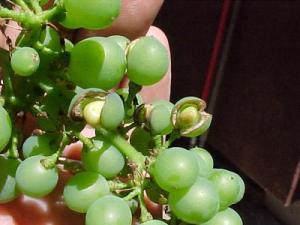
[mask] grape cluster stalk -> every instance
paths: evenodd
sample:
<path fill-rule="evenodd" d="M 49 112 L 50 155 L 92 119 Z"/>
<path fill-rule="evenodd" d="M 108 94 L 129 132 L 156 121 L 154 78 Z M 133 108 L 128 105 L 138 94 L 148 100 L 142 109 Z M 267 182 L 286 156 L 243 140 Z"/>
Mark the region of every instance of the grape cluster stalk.
<path fill-rule="evenodd" d="M 213 158 L 207 150 L 199 147 L 188 149 L 172 146 L 173 141 L 180 137 L 195 137 L 204 134 L 211 124 L 212 116 L 205 111 L 206 103 L 197 97 L 186 97 L 175 103 L 162 100 L 144 103 L 139 93 L 143 86 L 153 85 L 161 80 L 167 72 L 169 61 L 167 50 L 155 37 L 147 36 L 131 41 L 126 37 L 118 35 L 107 37 L 91 37 L 74 44 L 63 35 L 56 27 L 61 26 L 71 30 L 80 28 L 99 29 L 109 27 L 119 14 L 122 0 L 85 0 L 83 5 L 79 0 L 56 0 L 47 10 L 43 7 L 47 0 L 8 0 L 0 2 L 0 19 L 4 21 L 12 20 L 17 22 L 21 30 L 14 47 L 11 43 L 9 50 L 0 49 L 0 64 L 3 78 L 0 101 L 0 204 L 12 201 L 22 194 L 38 198 L 44 197 L 53 191 L 58 183 L 60 170 L 69 170 L 73 175 L 66 183 L 62 194 L 65 204 L 72 210 L 86 215 L 85 225 L 132 225 L 133 217 L 139 217 L 137 224 L 146 225 L 185 224 L 208 225 L 243 225 L 240 217 L 230 206 L 242 200 L 245 190 L 245 184 L 239 175 L 232 171 L 214 168 Z M 77 141 L 84 143 L 80 160 L 72 160 L 65 157 L 63 153 L 66 146 Z M 146 203 L 150 201 L 169 208 L 170 212 L 168 217 L 159 217 L 152 215 Z M 28 137 L 23 133 L 22 120 L 29 115 L 34 116 L 37 126 L 32 135 Z M 81 132 L 87 124 L 95 129 L 95 137 L 87 137 Z M 124 79 L 125 73 L 129 80 L 128 88 L 114 89 Z"/>

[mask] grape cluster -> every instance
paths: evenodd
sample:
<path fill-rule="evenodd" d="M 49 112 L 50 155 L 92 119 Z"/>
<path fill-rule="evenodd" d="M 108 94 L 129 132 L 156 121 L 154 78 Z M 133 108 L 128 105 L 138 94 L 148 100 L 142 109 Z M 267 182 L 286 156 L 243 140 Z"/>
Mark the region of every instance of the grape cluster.
<path fill-rule="evenodd" d="M 213 159 L 207 150 L 197 147 L 189 150 L 179 147 L 171 147 L 172 142 L 180 137 L 195 137 L 204 133 L 211 124 L 212 116 L 205 111 L 206 103 L 201 99 L 194 97 L 186 97 L 174 104 L 164 100 L 144 103 L 139 93 L 143 86 L 153 85 L 163 78 L 169 68 L 169 57 L 166 49 L 155 37 L 147 36 L 131 41 L 125 37 L 117 35 L 108 37 L 91 37 L 74 44 L 62 36 L 49 22 L 56 22 L 70 29 L 82 28 L 99 29 L 109 26 L 118 16 L 121 4 L 120 0 L 86 0 L 84 5 L 78 0 L 57 0 L 49 11 L 41 8 L 45 1 L 21 0 L 21 11 L 15 12 L 0 6 L 0 18 L 5 16 L 15 20 L 26 29 L 19 36 L 15 48 L 1 55 L 3 62 L 11 61 L 2 65 L 4 82 L 0 102 L 0 203 L 10 202 L 22 194 L 38 198 L 46 196 L 54 190 L 59 180 L 59 171 L 65 169 L 74 174 L 66 183 L 62 194 L 66 205 L 73 211 L 86 214 L 86 225 L 132 225 L 133 216 L 138 217 L 141 225 L 189 224 L 206 225 L 242 225 L 242 219 L 230 206 L 240 201 L 245 193 L 245 183 L 238 174 L 224 169 L 215 169 Z M 38 126 L 33 135 L 24 139 L 21 133 L 21 127 L 14 121 L 30 112 L 36 119 Z M 169 207 L 171 220 L 164 218 L 154 218 L 147 207 L 146 199 Z M 79 140 L 83 143 L 80 160 L 73 160 L 63 157 L 63 151 L 67 145 Z M 80 132 L 87 124 L 95 129 L 95 137 L 86 137 Z M 129 81 L 128 88 L 113 89 L 124 79 L 126 74 Z"/>

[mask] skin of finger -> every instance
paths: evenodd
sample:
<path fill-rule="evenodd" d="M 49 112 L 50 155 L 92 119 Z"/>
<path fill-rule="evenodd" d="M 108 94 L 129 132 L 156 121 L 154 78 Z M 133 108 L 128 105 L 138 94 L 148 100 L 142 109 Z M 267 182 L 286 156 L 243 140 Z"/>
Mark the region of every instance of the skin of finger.
<path fill-rule="evenodd" d="M 149 29 L 157 15 L 164 1 L 165 0 L 122 0 L 121 12 L 119 16 L 116 21 L 114 21 L 112 25 L 108 28 L 101 30 L 79 30 L 77 36 L 77 40 L 81 40 L 87 37 L 96 36 L 105 36 L 116 35 L 116 34 L 125 36 L 132 40 L 145 35 Z"/>
<path fill-rule="evenodd" d="M 5 29 L 5 36 L 0 32 L 0 48 L 2 48 L 8 50 L 8 46 L 6 42 L 6 38 L 5 37 L 6 36 L 10 38 L 12 43 L 13 47 L 17 37 L 21 31 L 20 32 L 20 28 L 17 23 L 13 21 L 9 21 L 8 24 L 8 25 Z"/>

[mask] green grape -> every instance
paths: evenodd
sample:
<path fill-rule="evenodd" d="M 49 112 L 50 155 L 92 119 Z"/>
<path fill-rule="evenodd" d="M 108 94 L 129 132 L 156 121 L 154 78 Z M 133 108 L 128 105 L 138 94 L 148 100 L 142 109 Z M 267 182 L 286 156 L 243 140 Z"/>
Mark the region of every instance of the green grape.
<path fill-rule="evenodd" d="M 192 151 L 190 152 L 193 153 L 195 158 L 197 161 L 199 169 L 199 176 L 204 177 L 209 177 L 212 171 L 212 169 L 210 169 L 204 160 L 196 153 Z"/>
<path fill-rule="evenodd" d="M 139 225 L 166 225 L 168 224 L 164 222 L 159 220 L 152 220 L 145 222 Z"/>
<path fill-rule="evenodd" d="M 169 60 L 167 50 L 156 38 L 148 36 L 150 37 L 143 37 L 137 40 L 130 45 L 127 57 L 128 63 L 127 69 L 127 74 L 130 80 L 140 85 L 152 85 L 156 83 L 162 79 L 166 73 L 168 69 Z"/>
<path fill-rule="evenodd" d="M 126 69 L 126 60 L 125 53 L 119 45 L 113 41 L 106 38 L 94 37 L 83 40 L 75 45 L 71 51 L 71 55 L 69 69 L 69 76 L 71 80 L 77 85 L 83 88 L 89 88 L 94 87 L 103 89 L 108 90 L 112 88 L 118 84 L 122 79 Z"/>
<path fill-rule="evenodd" d="M 108 179 L 113 178 L 119 174 L 123 168 L 125 164 L 125 161 L 123 156 L 112 144 L 105 140 L 97 139 L 99 140 L 94 140 L 94 142 L 95 148 L 87 150 L 82 151 L 82 160 L 83 164 L 86 169 L 86 170 L 91 171 L 97 172 L 99 173 Z"/>
<path fill-rule="evenodd" d="M 84 107 L 83 112 L 83 116 L 87 123 L 93 127 L 98 126 L 100 122 L 101 114 L 105 101 L 100 100 L 98 101 L 93 101 L 89 103 Z"/>
<path fill-rule="evenodd" d="M 110 191 L 109 186 L 105 178 L 99 174 L 92 172 L 81 172 L 70 178 L 66 184 L 64 188 L 63 197 L 64 195 L 64 200 L 67 206 L 71 209 L 77 212 L 82 213 L 86 213 L 89 207 L 98 199 L 103 196 L 107 195 Z"/>
<path fill-rule="evenodd" d="M 23 142 L 22 150 L 24 158 L 26 158 L 37 155 L 49 156 L 53 154 L 54 153 L 56 149 L 53 149 L 51 145 L 55 140 L 53 139 L 55 138 L 54 136 L 46 135 L 41 135 L 37 136 L 32 136 L 26 139 L 24 143 Z"/>
<path fill-rule="evenodd" d="M 218 190 L 220 198 L 220 209 L 222 210 L 226 208 L 235 202 L 238 197 L 240 190 L 240 184 L 238 179 L 236 175 L 231 172 L 227 170 L 221 169 L 214 169 L 213 173 L 212 174 L 209 179 L 215 185 Z"/>
<path fill-rule="evenodd" d="M 6 203 L 11 201 L 18 197 L 19 193 L 16 183 L 15 176 L 17 168 L 20 162 L 16 159 L 5 158 L 4 156 L 0 155 L 0 204 Z"/>
<path fill-rule="evenodd" d="M 101 224 L 102 225 L 131 225 L 132 221 L 132 217 L 130 209 L 127 203 L 122 199 L 118 197 L 114 196 L 104 196 L 99 199 L 95 202 L 92 205 L 88 210 L 86 216 L 86 225 L 97 225 Z"/>
<path fill-rule="evenodd" d="M 212 116 L 204 111 L 206 107 L 205 101 L 196 97 L 185 97 L 177 102 L 174 107 L 172 111 L 172 121 L 175 128 L 180 132 L 181 136 L 186 137 L 195 137 L 200 135 L 207 131 L 210 126 L 212 120 Z"/>
<path fill-rule="evenodd" d="M 234 175 L 235 175 L 237 180 L 238 180 L 239 185 L 240 189 L 239 187 L 239 192 L 236 198 L 233 203 L 233 204 L 237 203 L 242 200 L 243 196 L 244 198 L 245 190 L 245 184 L 242 178 L 237 174 L 233 172 L 230 172 Z"/>
<path fill-rule="evenodd" d="M 149 150 L 151 146 L 152 141 L 152 137 L 151 134 L 142 128 L 138 127 L 136 127 L 133 131 L 130 136 L 130 144 L 137 150 L 145 155 L 149 155 Z"/>
<path fill-rule="evenodd" d="M 12 133 L 12 127 L 11 120 L 8 113 L 7 112 L 0 104 L 0 119 L 1 123 L 0 128 L 0 152 L 5 148 L 9 141 Z"/>
<path fill-rule="evenodd" d="M 170 192 L 174 190 L 186 188 L 190 186 L 194 183 L 197 178 L 199 171 L 198 164 L 196 159 L 192 153 L 182 148 L 177 147 L 173 147 L 165 150 L 158 156 L 155 163 L 152 171 L 156 182 L 163 189 Z"/>
<path fill-rule="evenodd" d="M 219 212 L 210 220 L 207 222 L 200 225 L 243 225 L 242 219 L 241 218 L 237 212 L 230 208 L 226 208 L 228 209 Z"/>
<path fill-rule="evenodd" d="M 109 36 L 108 39 L 110 39 L 114 41 L 125 51 L 130 42 L 131 41 L 127 38 L 123 36 L 119 35 L 112 35 L 114 36 Z"/>
<path fill-rule="evenodd" d="M 118 94 L 114 93 L 111 93 L 105 96 L 105 100 L 97 100 L 89 103 L 84 106 L 83 115 L 84 118 L 88 124 L 94 127 L 98 126 L 98 125 L 108 130 L 115 130 L 122 122 L 125 116 L 125 111 L 122 99 L 121 98 Z"/>
<path fill-rule="evenodd" d="M 100 122 L 101 126 L 108 130 L 114 130 L 120 125 L 123 120 L 125 116 L 125 112 L 123 102 L 119 95 L 115 93 L 111 93 L 106 96 L 105 101 L 101 114 Z"/>
<path fill-rule="evenodd" d="M 28 47 L 21 47 L 23 48 L 18 48 L 12 53 L 11 62 L 12 69 L 13 69 L 15 73 L 21 76 L 29 76 L 33 74 L 38 68 L 40 63 L 40 58 L 38 53 L 35 49 Z"/>
<path fill-rule="evenodd" d="M 214 162 L 212 157 L 210 153 L 206 150 L 202 148 L 198 147 L 195 147 L 191 149 L 191 151 L 196 153 L 200 158 L 202 158 L 208 167 L 208 168 L 212 170 L 214 166 Z"/>
<path fill-rule="evenodd" d="M 166 135 L 172 132 L 173 128 L 171 117 L 172 110 L 174 106 L 173 104 L 167 101 L 160 100 L 162 101 L 156 101 L 151 104 L 153 108 L 152 109 L 149 116 L 148 122 L 150 126 L 150 129 L 153 134 Z"/>
<path fill-rule="evenodd" d="M 116 19 L 119 14 L 121 5 L 121 0 L 85 0 L 84 7 L 80 1 L 76 0 L 64 0 L 64 6 L 66 11 L 66 15 L 65 19 L 60 23 L 67 28 L 78 28 L 80 27 L 88 29 L 100 29 L 105 28 L 111 25 L 114 20 Z"/>
<path fill-rule="evenodd" d="M 16 179 L 17 185 L 20 191 L 25 194 L 32 197 L 41 197 L 45 196 L 51 192 L 55 188 L 58 181 L 58 173 L 56 168 L 47 169 L 41 164 L 41 160 L 47 158 L 43 156 L 32 156 L 23 161 L 19 166 L 16 172 Z"/>
<path fill-rule="evenodd" d="M 173 213 L 180 219 L 186 222 L 194 224 L 198 224 L 206 222 L 210 219 L 218 212 L 219 208 L 219 198 L 217 190 L 212 183 L 205 178 L 198 177 L 195 183 L 189 188 L 171 192 L 168 199 L 168 202 Z"/>

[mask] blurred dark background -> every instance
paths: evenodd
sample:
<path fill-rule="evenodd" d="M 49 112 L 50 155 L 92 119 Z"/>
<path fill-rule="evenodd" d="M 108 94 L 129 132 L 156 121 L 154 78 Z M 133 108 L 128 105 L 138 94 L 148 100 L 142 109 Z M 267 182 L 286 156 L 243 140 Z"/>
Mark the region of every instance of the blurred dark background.
<path fill-rule="evenodd" d="M 216 166 L 235 170 L 242 174 L 247 183 L 247 193 L 244 201 L 236 206 L 246 225 L 276 225 L 283 224 L 300 225 L 300 187 L 298 183 L 300 171 L 300 41 L 300 1 L 274 0 L 246 0 L 242 1 L 234 0 L 166 0 L 164 5 L 155 23 L 159 27 L 167 34 L 170 43 L 172 56 L 172 101 L 175 102 L 182 97 L 191 95 L 201 97 L 207 100 L 209 112 L 213 113 L 214 119 L 208 134 L 200 140 L 180 140 L 180 144 L 188 146 L 198 144 L 203 145 L 211 151 L 216 160 Z"/>

